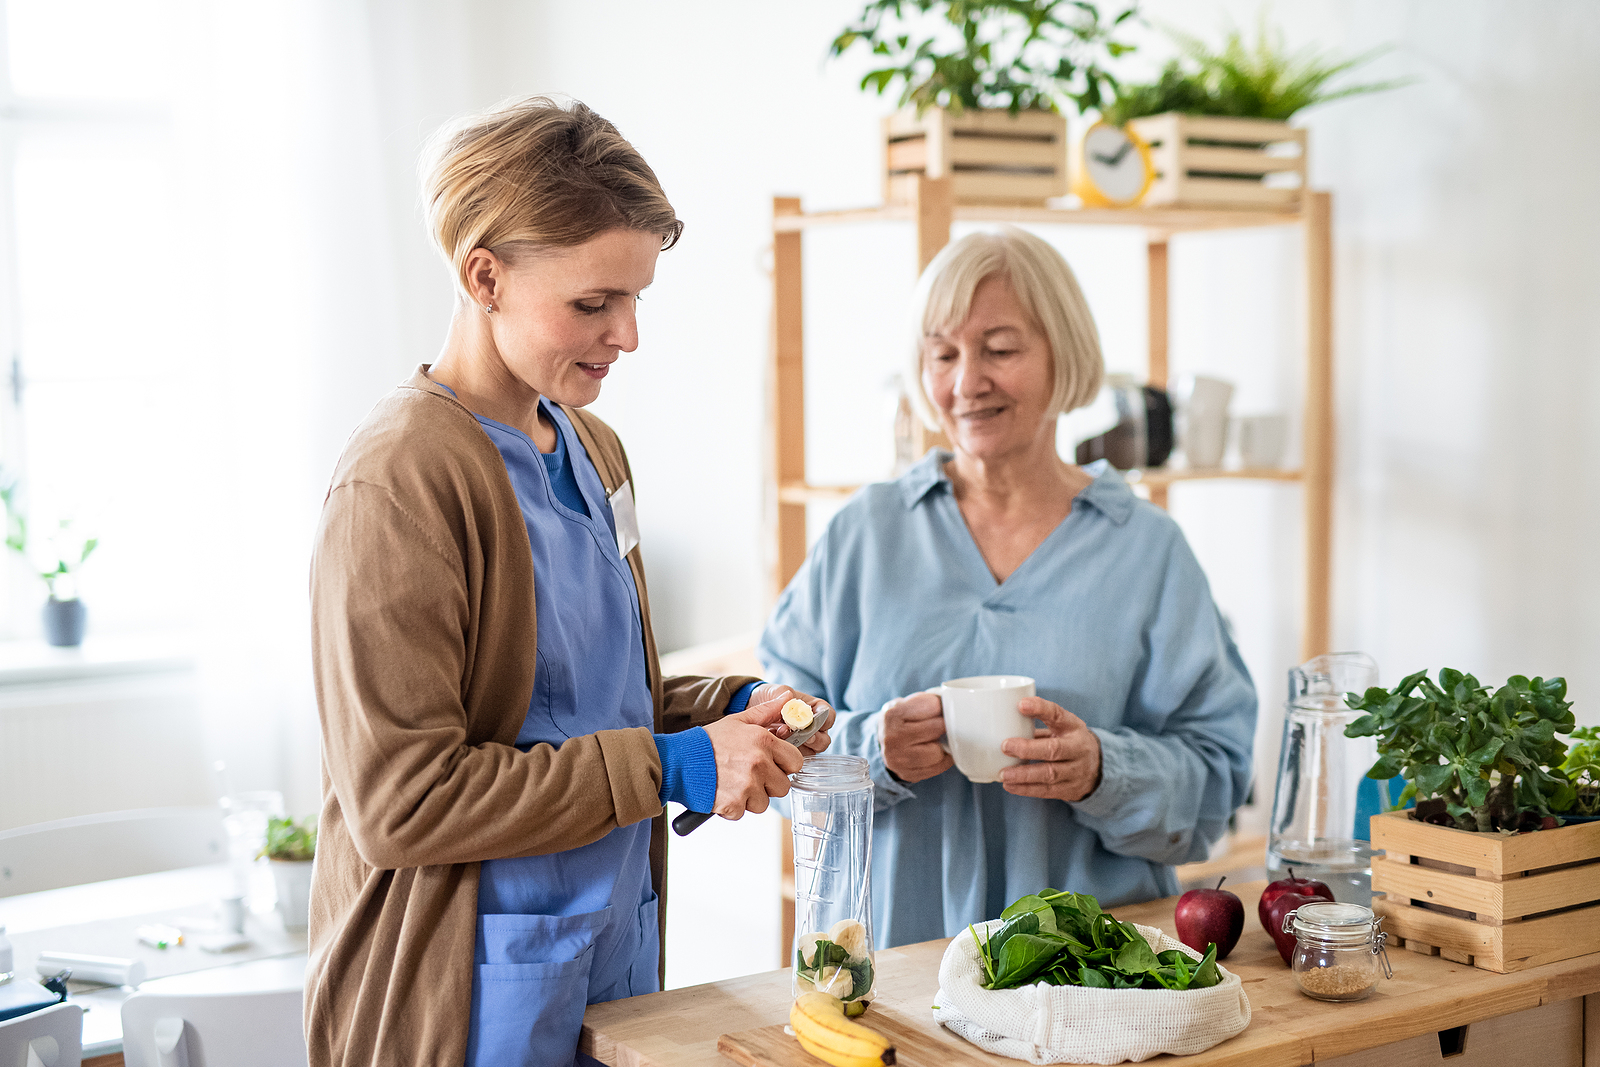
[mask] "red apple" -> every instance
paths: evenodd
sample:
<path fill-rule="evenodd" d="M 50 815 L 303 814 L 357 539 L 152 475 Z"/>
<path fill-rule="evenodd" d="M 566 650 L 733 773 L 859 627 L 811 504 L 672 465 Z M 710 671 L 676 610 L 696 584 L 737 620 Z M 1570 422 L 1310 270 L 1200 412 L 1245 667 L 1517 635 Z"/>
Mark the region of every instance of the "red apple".
<path fill-rule="evenodd" d="M 1267 908 L 1263 920 L 1285 964 L 1290 964 L 1296 943 L 1296 938 L 1293 932 L 1283 932 L 1283 920 L 1286 915 L 1300 906 L 1321 901 L 1325 898 L 1314 896 L 1309 896 L 1293 892 L 1286 892 L 1279 894 Z"/>
<path fill-rule="evenodd" d="M 1211 943 L 1217 944 L 1217 959 L 1225 959 L 1235 946 L 1242 932 L 1245 914 L 1241 901 L 1235 894 L 1221 889 L 1223 878 L 1214 889 L 1193 889 L 1181 895 L 1175 910 L 1175 925 L 1181 942 L 1203 954 Z"/>
<path fill-rule="evenodd" d="M 1305 896 L 1333 901 L 1334 897 L 1328 886 L 1320 881 L 1296 877 L 1292 868 L 1288 868 L 1290 877 L 1271 882 L 1263 889 L 1258 906 L 1258 918 L 1268 933 L 1276 937 L 1278 933 L 1277 927 L 1268 920 L 1268 909 L 1277 898 L 1286 893 L 1295 893 Z"/>

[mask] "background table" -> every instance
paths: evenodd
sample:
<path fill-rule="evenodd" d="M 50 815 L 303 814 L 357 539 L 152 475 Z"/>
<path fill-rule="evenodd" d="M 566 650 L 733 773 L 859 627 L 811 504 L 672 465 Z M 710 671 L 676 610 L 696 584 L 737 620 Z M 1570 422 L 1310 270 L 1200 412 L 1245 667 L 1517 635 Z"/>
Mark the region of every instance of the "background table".
<path fill-rule="evenodd" d="M 1410 1067 L 1423 1064 L 1500 1067 L 1509 1059 L 1543 1067 L 1581 1067 L 1600 1067 L 1600 995 L 1600 962 L 1599 953 L 1502 976 L 1404 949 L 1389 951 L 1395 974 L 1363 1002 L 1327 1003 L 1304 997 L 1255 916 L 1263 881 L 1231 887 L 1241 898 L 1247 913 L 1245 932 L 1224 966 L 1241 976 L 1252 1005 L 1251 1025 L 1240 1035 L 1193 1057 L 1161 1057 L 1149 1062 L 1188 1067 L 1317 1067 Z M 718 1036 L 785 1023 L 792 998 L 788 969 L 590 1006 L 579 1048 L 605 1063 L 626 1067 L 683 1067 L 731 1062 L 718 1054 Z M 900 1058 L 903 1067 L 961 1064 L 1013 1067 L 1018 1061 L 987 1054 L 936 1024 L 929 1009 L 938 989 L 938 969 L 947 940 L 876 952 L 878 999 L 864 1021 L 870 1024 L 875 1014 L 917 1031 L 919 1047 L 934 1051 Z M 1174 936 L 1174 898 L 1112 909 L 1118 918 L 1160 927 Z M 1463 1052 L 1445 1061 L 1441 1042 L 1462 1042 Z"/>
<path fill-rule="evenodd" d="M 0 917 L 14 946 L 17 974 L 36 977 L 35 961 L 42 950 L 142 959 L 148 974 L 140 990 L 177 992 L 226 991 L 280 986 L 285 982 L 303 982 L 307 943 L 304 932 L 287 932 L 275 913 L 247 915 L 245 933 L 251 945 L 225 953 L 209 953 L 193 945 L 193 935 L 215 927 L 217 900 L 235 893 L 232 871 L 227 863 L 151 874 L 0 899 Z M 121 1005 L 134 990 L 69 981 L 69 1001 L 84 1007 L 84 1062 L 87 1067 L 112 1067 L 122 1062 Z M 148 922 L 175 925 L 189 933 L 183 945 L 163 950 L 139 943 L 134 930 Z"/>

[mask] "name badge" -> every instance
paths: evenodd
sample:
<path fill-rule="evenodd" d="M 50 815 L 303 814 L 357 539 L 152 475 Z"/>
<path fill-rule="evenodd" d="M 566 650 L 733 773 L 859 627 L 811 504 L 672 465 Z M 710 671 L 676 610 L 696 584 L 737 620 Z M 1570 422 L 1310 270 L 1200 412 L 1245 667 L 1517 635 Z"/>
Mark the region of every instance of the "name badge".
<path fill-rule="evenodd" d="M 612 510 L 620 556 L 625 558 L 639 543 L 638 525 L 634 499 L 629 481 L 624 481 L 618 489 L 607 498 Z"/>

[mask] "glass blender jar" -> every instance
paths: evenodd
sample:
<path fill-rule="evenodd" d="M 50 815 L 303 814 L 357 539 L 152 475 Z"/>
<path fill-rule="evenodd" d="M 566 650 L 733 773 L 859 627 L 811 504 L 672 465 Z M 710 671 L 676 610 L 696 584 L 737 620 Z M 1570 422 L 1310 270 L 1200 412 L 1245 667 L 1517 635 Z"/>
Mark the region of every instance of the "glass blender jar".
<path fill-rule="evenodd" d="M 794 995 L 820 990 L 844 1001 L 871 1001 L 875 978 L 871 917 L 870 877 L 873 795 L 867 761 L 861 757 L 821 755 L 805 760 L 802 770 L 791 777 L 789 800 L 792 814 L 795 896 L 795 939 L 791 957 Z"/>

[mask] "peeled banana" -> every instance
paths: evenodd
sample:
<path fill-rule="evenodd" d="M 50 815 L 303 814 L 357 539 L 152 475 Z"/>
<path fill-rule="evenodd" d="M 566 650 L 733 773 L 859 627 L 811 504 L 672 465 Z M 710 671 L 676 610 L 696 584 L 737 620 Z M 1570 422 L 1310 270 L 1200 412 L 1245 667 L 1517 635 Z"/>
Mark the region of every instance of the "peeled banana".
<path fill-rule="evenodd" d="M 896 1063 L 895 1047 L 884 1035 L 866 1026 L 846 1018 L 844 1005 L 838 998 L 824 993 L 803 993 L 794 1000 L 790 1016 L 790 1026 L 804 1050 L 834 1067 L 885 1067 Z"/>
<path fill-rule="evenodd" d="M 797 732 L 809 728 L 814 718 L 814 714 L 811 708 L 800 699 L 791 699 L 784 704 L 780 710 L 781 719 L 792 729 Z"/>

